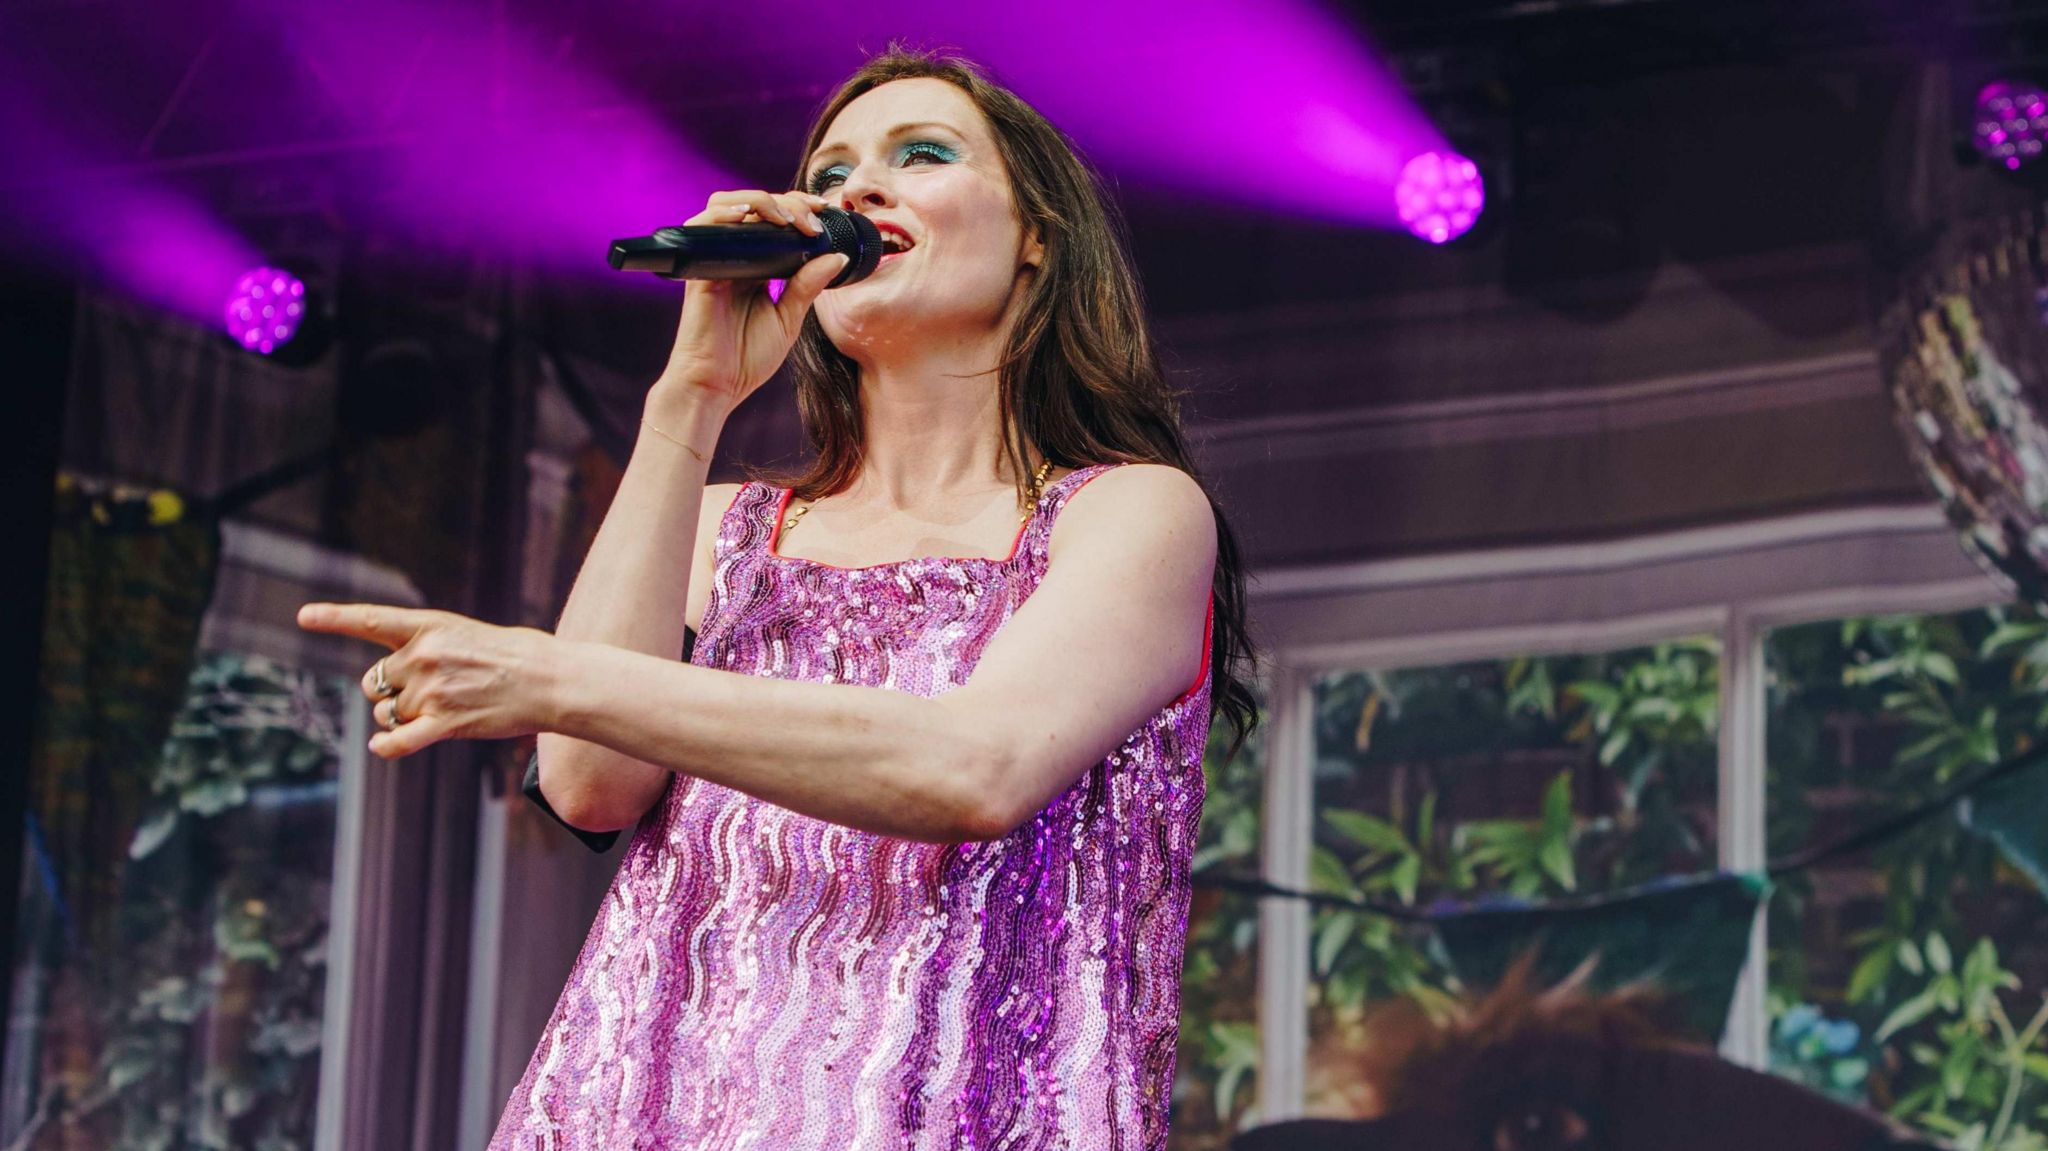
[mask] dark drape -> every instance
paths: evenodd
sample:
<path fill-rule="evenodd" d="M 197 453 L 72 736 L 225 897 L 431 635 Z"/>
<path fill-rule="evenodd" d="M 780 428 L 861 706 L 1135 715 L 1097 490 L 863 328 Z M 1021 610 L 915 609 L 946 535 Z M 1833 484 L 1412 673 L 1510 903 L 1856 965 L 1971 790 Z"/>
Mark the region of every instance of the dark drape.
<path fill-rule="evenodd" d="M 1691 1037 L 1707 1043 L 1719 1040 L 1746 956 L 1752 922 L 1771 889 L 1770 881 L 1758 875 L 1720 874 L 1675 879 L 1608 898 L 1594 898 L 1566 904 L 1505 905 L 1434 917 L 1433 922 L 1444 950 L 1461 980 L 1474 987 L 1496 986 L 1516 957 L 1533 946 L 1538 952 L 1535 974 L 1540 987 L 1560 982 L 1587 956 L 1600 957 L 1588 984 L 1592 990 L 1612 989 L 1637 980 L 1652 982 L 1684 1006 L 1684 1022 Z"/>

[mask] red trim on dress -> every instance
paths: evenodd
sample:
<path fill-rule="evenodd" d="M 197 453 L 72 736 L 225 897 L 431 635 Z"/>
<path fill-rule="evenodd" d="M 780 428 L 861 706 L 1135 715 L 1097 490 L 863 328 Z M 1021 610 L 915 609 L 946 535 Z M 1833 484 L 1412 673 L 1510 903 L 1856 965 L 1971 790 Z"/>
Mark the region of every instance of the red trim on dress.
<path fill-rule="evenodd" d="M 1188 700 L 1200 689 L 1210 670 L 1213 638 L 1214 599 L 1212 594 L 1208 607 L 1205 623 L 1201 662 L 1193 683 L 1168 706 L 1174 707 Z"/>

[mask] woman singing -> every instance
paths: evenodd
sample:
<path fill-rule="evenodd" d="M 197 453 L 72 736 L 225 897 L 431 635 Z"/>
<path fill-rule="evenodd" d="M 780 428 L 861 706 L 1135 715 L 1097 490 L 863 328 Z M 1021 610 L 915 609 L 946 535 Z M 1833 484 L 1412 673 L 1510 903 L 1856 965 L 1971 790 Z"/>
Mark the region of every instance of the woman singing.
<path fill-rule="evenodd" d="M 815 234 L 824 206 L 868 215 L 893 248 L 870 277 L 826 292 L 844 257 L 811 260 L 773 301 L 760 283 L 691 282 L 668 365 L 649 393 L 632 459 L 553 635 L 432 612 L 363 605 L 307 605 L 303 626 L 370 637 L 394 650 L 364 677 L 380 726 L 371 750 L 395 758 L 442 739 L 538 735 L 539 791 L 562 820 L 585 830 L 638 828 L 540 1043 L 501 1120 L 491 1148 L 819 1151 L 980 1148 L 1158 1151 L 1166 1142 L 1192 854 L 1204 793 L 1201 763 L 1214 710 L 1225 711 L 1240 743 L 1253 721 L 1242 580 L 1232 533 L 1193 473 L 1115 221 L 1086 166 L 1041 115 L 962 61 L 894 50 L 869 62 L 829 99 L 808 137 L 794 192 L 721 191 L 691 223 L 773 222 Z M 789 358 L 815 460 L 799 476 L 706 487 L 709 455 L 730 412 Z"/>

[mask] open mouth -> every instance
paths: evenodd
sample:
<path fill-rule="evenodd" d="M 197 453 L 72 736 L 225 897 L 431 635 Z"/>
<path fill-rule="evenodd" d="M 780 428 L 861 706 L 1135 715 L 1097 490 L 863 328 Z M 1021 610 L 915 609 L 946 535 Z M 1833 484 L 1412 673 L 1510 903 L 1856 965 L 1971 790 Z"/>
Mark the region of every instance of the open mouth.
<path fill-rule="evenodd" d="M 915 245 L 907 236 L 900 232 L 884 229 L 880 233 L 883 249 L 882 259 L 886 259 L 892 256 L 899 255 L 912 249 Z"/>

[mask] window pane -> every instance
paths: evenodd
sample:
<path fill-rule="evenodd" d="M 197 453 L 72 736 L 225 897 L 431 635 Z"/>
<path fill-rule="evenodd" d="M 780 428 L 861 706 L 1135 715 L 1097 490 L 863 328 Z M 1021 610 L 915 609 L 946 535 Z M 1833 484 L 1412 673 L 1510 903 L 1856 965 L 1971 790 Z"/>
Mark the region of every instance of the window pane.
<path fill-rule="evenodd" d="M 1990 841 L 1972 831 L 1951 807 L 1889 841 L 1782 877 L 1771 905 L 1769 978 L 1773 1069 L 1848 1100 L 1870 1103 L 1943 1138 L 1979 1129 L 1972 1143 L 2001 1148 L 2048 1146 L 2048 1053 L 2039 1031 L 2048 1021 L 2048 937 L 2041 932 L 2042 896 Z M 1769 635 L 1768 817 L 1772 858 L 1859 831 L 1923 802 L 1951 784 L 2038 743 L 2048 704 L 2048 625 L 2032 610 L 1990 609 L 1950 615 L 1843 620 L 1779 629 Z"/>
<path fill-rule="evenodd" d="M 1258 954 L 1258 900 L 1197 885 L 1193 893 L 1181 995 L 1181 1017 L 1169 1146 L 1172 1151 L 1224 1151 L 1233 1135 L 1255 1121 L 1259 1035 L 1256 1025 Z M 1267 713 L 1261 705 L 1261 721 L 1234 758 L 1226 762 L 1231 727 L 1220 719 L 1212 726 L 1204 767 L 1207 788 L 1194 870 L 1198 878 L 1204 871 L 1254 877 L 1260 872 Z"/>
<path fill-rule="evenodd" d="M 1715 866 L 1719 643 L 1713 636 L 1692 636 L 1628 650 L 1333 674 L 1316 683 L 1315 835 L 1310 875 L 1317 890 L 1413 905 L 1501 893 L 1534 898 L 1598 893 Z M 1399 995 L 1436 1007 L 1459 988 L 1419 930 L 1381 916 L 1318 908 L 1312 915 L 1308 1105 L 1311 1114 L 1357 1114 L 1372 1107 L 1342 1070 L 1367 1044 L 1361 1023 L 1368 1004 Z"/>
<path fill-rule="evenodd" d="M 13 1031 L 8 1048 L 8 1125 L 17 1132 L 30 1121 L 61 1129 L 64 1146 L 310 1148 L 320 1063 L 341 723 L 356 685 L 246 654 L 202 651 L 133 825 L 100 847 L 119 894 L 108 923 L 76 923 L 45 869 L 25 874 Z M 70 1105 L 39 1121 L 15 1109 L 60 1088 Z"/>

